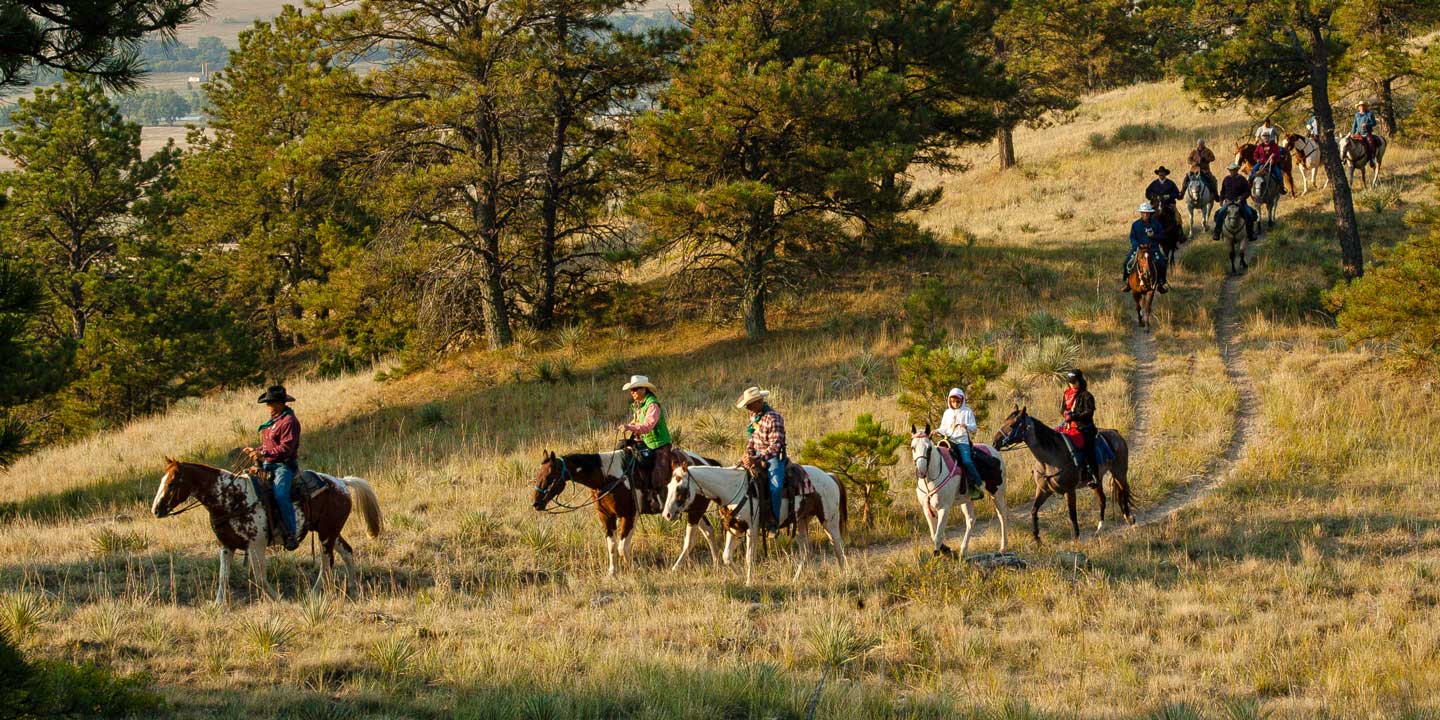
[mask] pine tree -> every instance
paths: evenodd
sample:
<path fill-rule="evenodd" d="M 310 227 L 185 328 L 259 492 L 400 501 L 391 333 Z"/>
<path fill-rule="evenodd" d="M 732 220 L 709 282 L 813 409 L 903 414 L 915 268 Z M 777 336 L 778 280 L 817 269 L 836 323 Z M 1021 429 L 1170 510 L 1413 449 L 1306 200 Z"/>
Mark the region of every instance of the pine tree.
<path fill-rule="evenodd" d="M 51 0 L 0 0 L 0 90 L 27 84 L 38 69 L 86 75 L 113 89 L 129 89 L 137 86 L 144 71 L 140 53 L 143 37 L 153 33 L 168 35 L 180 26 L 196 20 L 212 0 L 88 0 L 84 2 L 55 2 Z"/>
<path fill-rule="evenodd" d="M 802 463 L 814 465 L 837 477 L 851 487 L 851 492 L 862 500 L 862 521 L 868 526 L 873 526 L 877 512 L 889 506 L 891 502 L 885 468 L 893 467 L 899 462 L 895 451 L 905 443 L 905 437 L 887 430 L 868 413 L 857 417 L 855 425 L 851 430 L 827 434 L 818 441 L 807 442 L 799 455 Z"/>
<path fill-rule="evenodd" d="M 1336 232 L 1346 279 L 1363 275 L 1363 252 L 1356 223 L 1352 194 L 1333 132 L 1337 127 L 1331 106 L 1330 85 L 1338 64 L 1343 59 L 1347 42 L 1337 21 L 1342 0 L 1266 0 L 1248 3 L 1238 8 L 1222 0 L 1197 0 L 1193 23 L 1198 27 L 1210 28 L 1206 50 L 1188 59 L 1184 66 L 1185 88 L 1210 104 L 1243 101 L 1283 104 L 1308 96 L 1321 129 L 1321 154 L 1329 177 L 1336 220 Z"/>
<path fill-rule="evenodd" d="M 1422 40 L 1440 25 L 1440 4 L 1432 0 L 1351 0 L 1339 10 L 1339 25 L 1351 43 L 1337 74 L 1355 79 L 1376 99 L 1375 108 L 1386 135 L 1394 135 L 1400 132 L 1400 119 L 1396 109 L 1396 85 L 1417 75 L 1416 60 L 1422 55 L 1426 45 Z"/>
<path fill-rule="evenodd" d="M 988 403 L 994 396 L 988 389 L 988 383 L 1006 373 L 1007 365 L 996 357 L 992 348 L 927 348 L 916 346 L 902 356 L 897 362 L 898 369 L 897 376 L 902 389 L 897 401 L 912 423 L 937 427 L 947 406 L 949 389 L 956 386 L 964 389 L 978 420 L 983 421 L 988 413 Z"/>

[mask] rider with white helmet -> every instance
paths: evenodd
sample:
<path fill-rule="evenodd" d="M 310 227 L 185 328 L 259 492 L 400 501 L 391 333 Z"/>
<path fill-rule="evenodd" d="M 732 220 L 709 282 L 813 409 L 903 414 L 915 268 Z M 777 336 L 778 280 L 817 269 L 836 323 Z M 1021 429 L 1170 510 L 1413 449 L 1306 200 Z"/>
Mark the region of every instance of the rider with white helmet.
<path fill-rule="evenodd" d="M 1155 209 L 1147 200 L 1138 207 L 1139 218 L 1132 223 L 1130 234 L 1131 249 L 1122 267 L 1122 292 L 1130 292 L 1129 275 L 1132 265 L 1142 245 L 1157 245 L 1164 234 L 1163 229 L 1155 217 Z M 1166 265 L 1164 252 L 1154 253 L 1159 293 L 1168 292 Z"/>
<path fill-rule="evenodd" d="M 947 400 L 948 408 L 943 415 L 938 431 L 949 441 L 954 456 L 968 472 L 971 480 L 970 494 L 972 499 L 978 500 L 983 498 L 983 481 L 973 458 L 972 435 L 978 430 L 976 417 L 972 409 L 965 403 L 966 397 L 964 391 L 959 388 L 952 388 L 949 392 Z"/>

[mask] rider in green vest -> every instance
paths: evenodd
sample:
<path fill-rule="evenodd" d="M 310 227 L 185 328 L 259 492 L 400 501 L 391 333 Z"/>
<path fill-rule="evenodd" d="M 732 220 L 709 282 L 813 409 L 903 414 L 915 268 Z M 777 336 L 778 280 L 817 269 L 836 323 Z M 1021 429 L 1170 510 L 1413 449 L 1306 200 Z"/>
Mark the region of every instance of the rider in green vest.
<path fill-rule="evenodd" d="M 671 451 L 671 437 L 664 410 L 659 403 L 655 393 L 656 388 L 645 375 L 635 375 L 622 389 L 630 393 L 633 407 L 631 421 L 622 425 L 621 429 L 640 441 L 639 456 L 640 472 L 634 474 L 636 503 L 641 512 L 659 512 L 660 494 L 668 484 L 673 465 Z"/>

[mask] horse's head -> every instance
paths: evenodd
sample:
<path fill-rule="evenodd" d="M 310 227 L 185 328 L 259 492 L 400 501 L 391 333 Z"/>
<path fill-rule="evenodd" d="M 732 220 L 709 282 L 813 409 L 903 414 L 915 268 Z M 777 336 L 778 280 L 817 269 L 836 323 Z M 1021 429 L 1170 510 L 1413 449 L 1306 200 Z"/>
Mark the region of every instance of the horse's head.
<path fill-rule="evenodd" d="M 682 460 L 674 465 L 667 489 L 667 495 L 662 511 L 662 516 L 668 521 L 672 521 L 689 506 L 693 499 L 693 483 L 688 460 Z"/>
<path fill-rule="evenodd" d="M 926 479 L 929 475 L 929 461 L 935 446 L 931 436 L 931 427 L 927 424 L 923 430 L 917 430 L 912 424 L 911 433 L 912 462 L 914 463 L 917 479 Z"/>
<path fill-rule="evenodd" d="M 1251 196 L 1261 201 L 1265 196 L 1266 190 L 1266 185 L 1268 181 L 1267 173 L 1260 171 L 1251 181 Z"/>
<path fill-rule="evenodd" d="M 190 466 L 166 456 L 165 461 L 166 465 L 161 477 L 155 498 L 152 503 L 152 511 L 156 518 L 163 518 L 169 515 L 179 506 L 196 495 L 198 490 L 198 479 Z"/>
<path fill-rule="evenodd" d="M 550 502 L 556 498 L 565 488 L 568 481 L 572 478 L 572 474 L 564 459 L 547 450 L 543 454 L 534 489 L 532 505 L 538 511 L 544 511 Z"/>
<path fill-rule="evenodd" d="M 1016 406 L 1003 422 L 993 438 L 992 444 L 997 450 L 1002 450 L 1012 446 L 1026 443 L 1033 421 L 1028 414 L 1028 407 L 1020 407 Z"/>

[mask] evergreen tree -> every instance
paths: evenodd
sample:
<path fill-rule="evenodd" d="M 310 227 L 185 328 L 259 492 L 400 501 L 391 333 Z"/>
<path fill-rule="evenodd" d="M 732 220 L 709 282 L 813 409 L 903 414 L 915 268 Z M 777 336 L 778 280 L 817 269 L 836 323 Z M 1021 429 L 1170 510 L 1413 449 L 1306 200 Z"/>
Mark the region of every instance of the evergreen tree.
<path fill-rule="evenodd" d="M 1396 110 L 1396 84 L 1417 75 L 1416 62 L 1426 46 L 1421 41 L 1440 25 L 1440 3 L 1433 0 L 1351 0 L 1339 10 L 1339 24 L 1351 44 L 1339 69 L 1339 75 L 1353 78 L 1378 101 L 1375 108 L 1386 134 L 1393 135 L 1400 133 L 1400 119 Z"/>
<path fill-rule="evenodd" d="M 0 257 L 0 469 L 6 468 L 27 449 L 29 431 L 25 422 L 13 412 L 12 408 L 30 401 L 42 390 L 43 362 L 33 333 L 35 320 L 42 308 L 43 298 L 41 285 L 17 263 Z"/>
<path fill-rule="evenodd" d="M 55 2 L 51 0 L 0 0 L 0 89 L 28 84 L 37 69 L 89 75 L 112 89 L 135 88 L 143 74 L 143 63 L 140 53 L 143 38 L 150 33 L 171 34 L 177 28 L 198 18 L 212 0 L 88 0 L 84 2 Z"/>
<path fill-rule="evenodd" d="M 938 426 L 948 402 L 948 390 L 953 387 L 965 388 L 967 399 L 979 420 L 983 421 L 988 413 L 988 403 L 994 396 L 987 388 L 989 382 L 1005 374 L 1007 365 L 996 357 L 992 348 L 927 348 L 915 346 L 897 361 L 899 382 L 902 388 L 898 401 L 912 423 Z"/>
<path fill-rule="evenodd" d="M 851 492 L 860 498 L 862 503 L 862 519 L 867 526 L 873 526 L 877 511 L 889 506 L 891 501 L 885 469 L 896 465 L 899 461 L 895 451 L 906 442 L 905 437 L 887 430 L 868 413 L 857 417 L 854 427 L 850 430 L 828 434 L 818 441 L 807 442 L 800 455 L 800 462 L 820 467 L 851 486 Z"/>
<path fill-rule="evenodd" d="M 738 292 L 747 335 L 757 339 L 768 332 L 767 306 L 776 286 L 790 274 L 810 274 L 819 256 L 846 238 L 848 222 L 891 209 L 877 179 L 905 165 L 914 147 L 895 143 L 891 130 L 902 123 L 903 80 L 880 68 L 857 74 L 855 68 L 827 57 L 863 6 L 852 0 L 743 0 L 732 2 L 703 0 L 693 3 L 692 40 L 670 85 L 661 95 L 659 110 L 639 120 L 635 133 L 635 151 L 661 186 L 634 202 L 634 211 L 660 242 L 676 242 L 689 259 L 690 271 L 724 292 Z"/>

